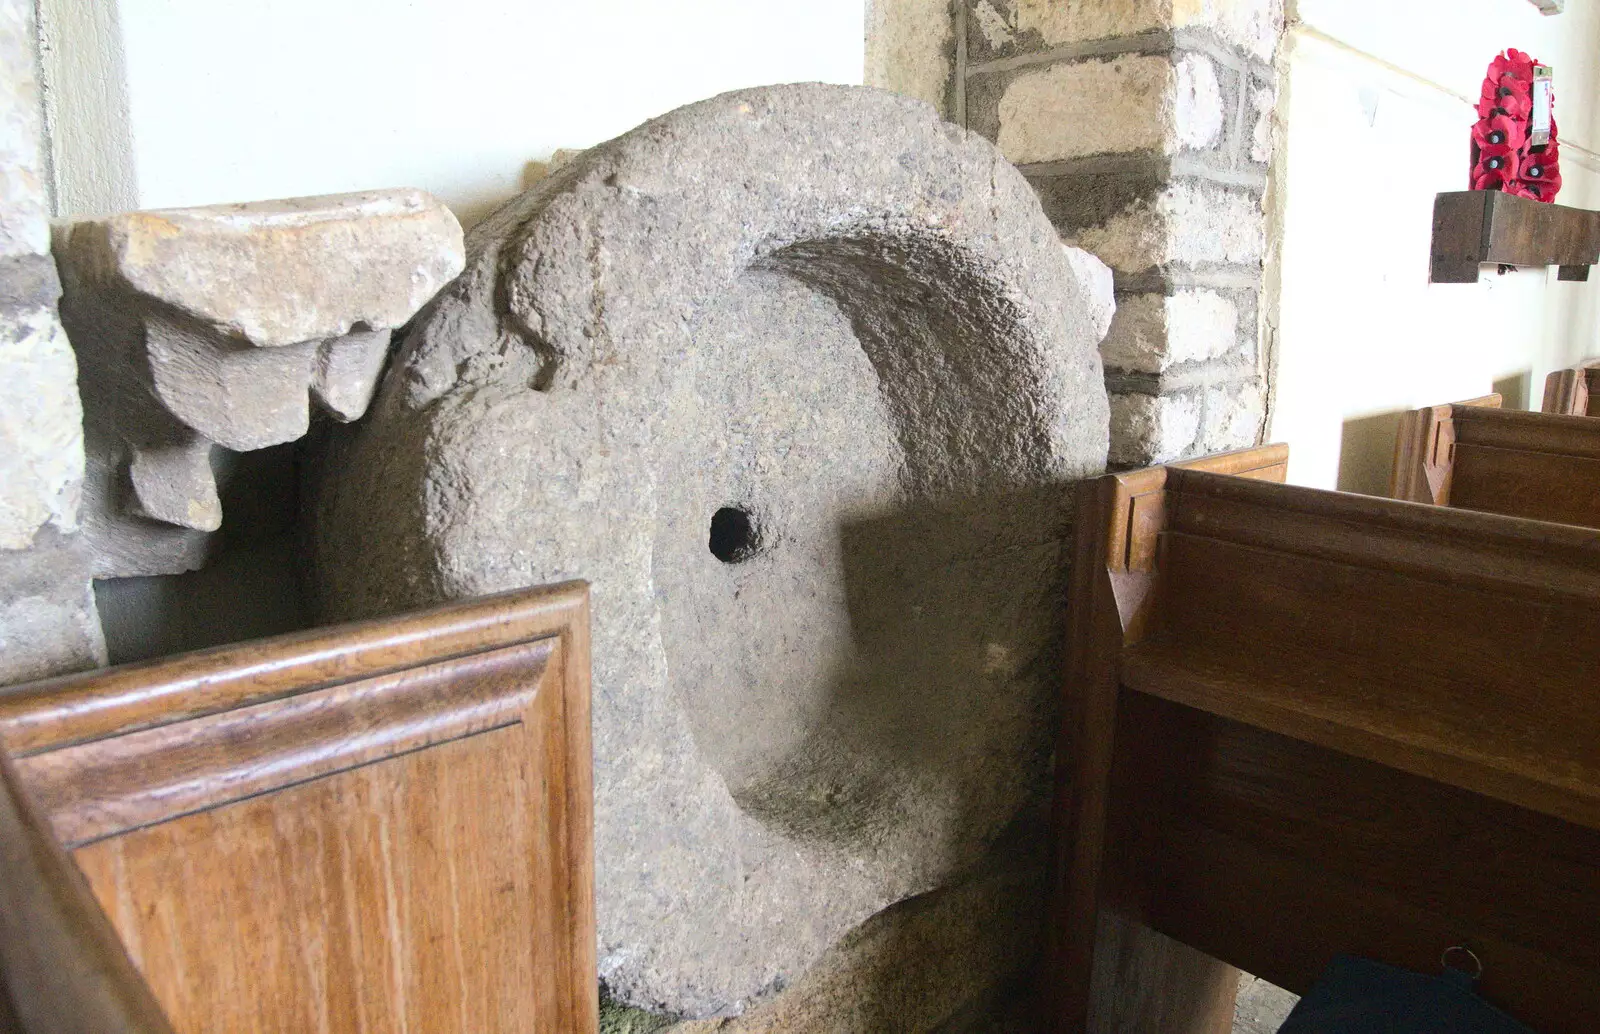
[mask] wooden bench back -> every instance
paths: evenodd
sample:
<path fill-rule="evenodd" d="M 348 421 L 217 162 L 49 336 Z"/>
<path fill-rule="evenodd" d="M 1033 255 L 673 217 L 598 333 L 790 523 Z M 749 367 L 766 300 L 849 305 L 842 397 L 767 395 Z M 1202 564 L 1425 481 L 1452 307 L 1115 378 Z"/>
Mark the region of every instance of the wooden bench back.
<path fill-rule="evenodd" d="M 1589 1030 L 1600 1005 L 1600 793 L 1600 531 L 1168 468 L 1162 477 L 1161 521 L 1134 522 L 1144 472 L 1108 477 L 1085 489 L 1073 606 L 1071 668 L 1058 805 L 1064 837 L 1054 926 L 1058 1030 L 1111 1027 L 1195 1034 L 1226 1031 L 1237 966 L 1302 993 L 1335 953 L 1352 952 L 1431 973 L 1444 949 L 1467 941 L 1485 961 L 1484 994 L 1547 1034 Z M 1146 541 L 1117 541 L 1130 526 Z"/>
<path fill-rule="evenodd" d="M 595 1031 L 597 1006 L 592 891 L 587 589 L 572 584 L 493 597 L 413 615 L 247 644 L 18 688 L 0 695 L 0 739 L 17 757 L 17 773 L 78 865 L 176 1030 L 391 1032 Z"/>
<path fill-rule="evenodd" d="M 1542 407 L 1542 412 L 1560 415 L 1587 416 L 1600 416 L 1600 359 L 1594 359 L 1568 369 L 1555 371 L 1548 375 Z"/>
<path fill-rule="evenodd" d="M 1396 499 L 1600 528 L 1600 423 L 1589 418 L 1499 410 L 1497 395 L 1482 400 L 1432 407 L 1406 415 L 1397 445 L 1390 495 Z"/>

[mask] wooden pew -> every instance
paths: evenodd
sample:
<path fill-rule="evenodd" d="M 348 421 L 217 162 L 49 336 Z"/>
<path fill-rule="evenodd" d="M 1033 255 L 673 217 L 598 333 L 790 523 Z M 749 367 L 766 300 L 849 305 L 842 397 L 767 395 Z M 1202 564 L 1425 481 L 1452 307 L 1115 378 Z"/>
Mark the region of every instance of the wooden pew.
<path fill-rule="evenodd" d="M 55 838 L 16 775 L 10 756 L 0 749 L 0 907 L 0 1030 L 10 1034 L 66 1034 L 73 1031 L 100 1034 L 173 1034 L 148 986 L 143 982 L 85 880 Z"/>
<path fill-rule="evenodd" d="M 1589 418 L 1502 410 L 1496 395 L 1467 402 L 1430 407 L 1405 415 L 1397 441 L 1390 495 L 1396 499 L 1600 528 L 1600 423 Z"/>
<path fill-rule="evenodd" d="M 1555 371 L 1548 375 L 1542 407 L 1543 412 L 1552 414 L 1582 416 L 1600 416 L 1600 359 L 1593 359 L 1568 369 Z"/>
<path fill-rule="evenodd" d="M 1239 967 L 1302 994 L 1336 953 L 1353 953 L 1423 972 L 1437 972 L 1444 949 L 1468 943 L 1485 964 L 1481 993 L 1544 1034 L 1590 1032 L 1600 1011 L 1600 620 L 1600 531 L 1224 476 L 1203 469 L 1161 468 L 1098 478 L 1081 495 L 1056 811 L 1060 838 L 1048 976 L 1054 1030 L 1227 1032 Z"/>
<path fill-rule="evenodd" d="M 16 758 L 16 774 L 73 858 L 176 1031 L 474 1032 L 531 1031 L 589 1034 L 598 1028 L 593 893 L 587 587 L 574 583 L 477 600 L 403 617 L 304 633 L 20 687 L 0 694 L 0 741 Z"/>

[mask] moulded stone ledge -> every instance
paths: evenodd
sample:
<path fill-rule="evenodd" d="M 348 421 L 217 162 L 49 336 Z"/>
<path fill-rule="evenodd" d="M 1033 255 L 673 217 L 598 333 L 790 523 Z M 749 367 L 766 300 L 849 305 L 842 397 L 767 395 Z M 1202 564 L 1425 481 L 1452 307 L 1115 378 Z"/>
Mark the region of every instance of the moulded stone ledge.
<path fill-rule="evenodd" d="M 210 460 L 213 446 L 247 452 L 298 439 L 309 429 L 313 403 L 341 422 L 364 414 L 385 361 L 391 330 L 405 323 L 464 268 L 462 228 L 445 205 L 418 189 L 392 190 L 124 214 L 58 228 L 55 250 L 63 281 L 62 314 L 79 360 L 93 471 L 108 483 L 88 486 L 86 496 L 99 511 L 88 520 L 99 575 L 175 573 L 198 565 L 204 536 L 220 527 L 222 515 Z"/>

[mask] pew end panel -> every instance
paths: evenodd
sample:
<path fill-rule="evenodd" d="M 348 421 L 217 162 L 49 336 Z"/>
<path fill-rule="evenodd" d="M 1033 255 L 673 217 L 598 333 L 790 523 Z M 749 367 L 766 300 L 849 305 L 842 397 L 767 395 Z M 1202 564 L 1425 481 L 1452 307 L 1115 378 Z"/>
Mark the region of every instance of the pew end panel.
<path fill-rule="evenodd" d="M 1600 528 L 1600 425 L 1591 418 L 1510 411 L 1476 401 L 1414 410 L 1403 422 L 1393 470 L 1391 496 L 1395 498 L 1559 523 Z"/>
<path fill-rule="evenodd" d="M 1504 400 L 1498 393 L 1462 402 L 1428 407 L 1403 414 L 1397 434 L 1389 494 L 1391 498 L 1442 505 L 1449 505 L 1455 434 L 1453 419 L 1457 406 L 1500 409 Z"/>
<path fill-rule="evenodd" d="M 1600 359 L 1593 359 L 1572 368 L 1554 371 L 1547 376 L 1542 412 L 1553 414 L 1581 416 L 1600 416 Z"/>
<path fill-rule="evenodd" d="M 165 1014 L 141 976 L 83 876 L 62 847 L 22 783 L 7 752 L 0 747 L 0 917 L 0 1030 L 12 1034 L 57 1034 L 64 1031 L 92 1031 L 98 1034 L 174 1034 Z"/>
<path fill-rule="evenodd" d="M 17 754 L 18 774 L 75 860 L 176 1030 L 595 1031 L 598 1025 L 594 928 L 587 587 L 573 583 L 477 600 L 412 615 L 252 643 L 18 688 L 0 696 L 0 739 Z"/>
<path fill-rule="evenodd" d="M 1100 876 L 1119 684 L 1118 667 L 1124 644 L 1139 641 L 1154 601 L 1157 536 L 1167 519 L 1166 477 L 1177 465 L 1109 475 L 1080 485 L 1068 639 L 1068 668 L 1056 772 L 1055 820 L 1058 831 L 1052 888 L 1052 916 L 1041 997 L 1062 1031 L 1082 1031 L 1090 1021 L 1090 1002 L 1098 1001 L 1136 1026 L 1141 1018 L 1157 1025 L 1147 1029 L 1224 1033 L 1230 1029 L 1238 976 L 1234 969 L 1100 909 Z M 1193 460 L 1189 466 L 1244 478 L 1281 482 L 1287 475 L 1288 447 L 1272 445 Z M 1094 1020 L 1103 1029 L 1120 1029 L 1125 1020 L 1111 1014 Z M 1095 994 L 1090 985 L 1114 983 L 1127 994 Z"/>

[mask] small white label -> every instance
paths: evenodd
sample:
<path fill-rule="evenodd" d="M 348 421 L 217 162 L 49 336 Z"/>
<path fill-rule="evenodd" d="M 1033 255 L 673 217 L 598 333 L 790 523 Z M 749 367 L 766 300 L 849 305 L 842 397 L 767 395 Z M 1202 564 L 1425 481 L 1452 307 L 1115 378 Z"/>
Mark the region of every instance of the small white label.
<path fill-rule="evenodd" d="M 1535 66 L 1531 94 L 1530 141 L 1531 146 L 1542 146 L 1550 143 L 1553 117 L 1553 71 L 1547 66 Z"/>

